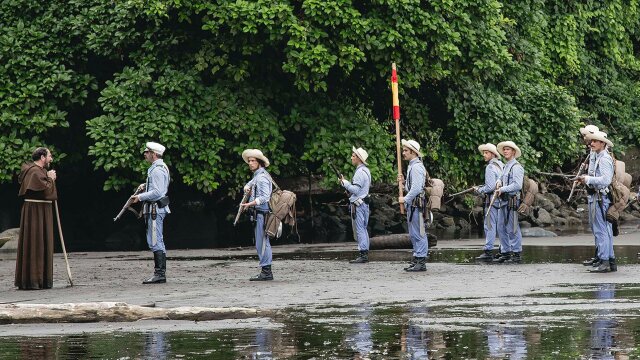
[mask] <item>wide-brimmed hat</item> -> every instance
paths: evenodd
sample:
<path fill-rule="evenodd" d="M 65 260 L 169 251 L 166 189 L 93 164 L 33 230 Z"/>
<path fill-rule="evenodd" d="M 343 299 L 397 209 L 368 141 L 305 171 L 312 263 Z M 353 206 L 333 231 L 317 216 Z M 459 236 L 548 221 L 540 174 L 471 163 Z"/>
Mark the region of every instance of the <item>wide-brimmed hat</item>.
<path fill-rule="evenodd" d="M 598 132 L 592 133 L 589 134 L 585 137 L 587 141 L 596 140 L 601 141 L 605 143 L 610 147 L 613 147 L 614 145 L 608 138 L 606 133 L 599 131 Z"/>
<path fill-rule="evenodd" d="M 497 146 L 498 151 L 503 157 L 504 155 L 504 147 L 509 147 L 515 150 L 516 152 L 515 157 L 513 158 L 517 158 L 521 156 L 522 154 L 521 150 L 519 148 L 514 142 L 510 141 L 506 141 L 504 142 L 500 142 Z"/>
<path fill-rule="evenodd" d="M 166 148 L 162 145 L 158 143 L 154 142 L 146 142 L 144 151 L 151 151 L 161 156 L 162 156 Z"/>
<path fill-rule="evenodd" d="M 243 151 L 242 156 L 243 160 L 247 163 L 249 162 L 249 158 L 254 158 L 263 161 L 265 167 L 268 167 L 270 164 L 269 160 L 264 156 L 261 150 L 257 149 L 247 149 Z"/>
<path fill-rule="evenodd" d="M 593 125 L 587 125 L 584 127 L 580 128 L 580 130 L 579 130 L 583 137 L 589 135 L 587 134 L 592 134 L 599 131 L 599 129 L 597 126 Z"/>
<path fill-rule="evenodd" d="M 478 146 L 478 149 L 482 155 L 483 151 L 488 151 L 494 154 L 499 157 L 500 155 L 495 145 L 490 143 L 486 143 L 488 144 L 483 144 Z"/>
<path fill-rule="evenodd" d="M 403 146 L 408 148 L 413 151 L 420 157 L 422 157 L 423 156 L 421 152 L 420 151 L 420 146 L 416 141 L 412 140 L 407 140 L 403 139 L 401 140 L 402 146 Z"/>
<path fill-rule="evenodd" d="M 356 149 L 353 145 L 352 148 L 352 152 L 366 165 L 368 165 L 366 161 L 368 157 L 368 155 L 367 151 L 360 147 Z"/>

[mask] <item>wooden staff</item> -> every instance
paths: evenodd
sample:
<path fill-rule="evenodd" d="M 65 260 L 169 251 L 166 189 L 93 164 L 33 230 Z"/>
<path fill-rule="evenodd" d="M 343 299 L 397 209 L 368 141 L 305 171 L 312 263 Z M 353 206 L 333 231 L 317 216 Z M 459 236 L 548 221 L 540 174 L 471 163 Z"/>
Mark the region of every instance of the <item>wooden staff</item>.
<path fill-rule="evenodd" d="M 73 286 L 73 282 L 67 255 L 61 226 L 59 211 L 57 200 L 54 200 L 55 207 L 58 226 L 59 234 L 61 242 L 64 258 L 66 263 L 66 267 L 68 279 L 70 286 Z"/>
<path fill-rule="evenodd" d="M 395 120 L 396 140 L 397 160 L 398 176 L 402 175 L 402 167 L 400 135 L 400 129 L 399 125 L 400 115 L 398 88 L 396 67 L 396 63 L 392 63 L 392 74 L 391 78 L 392 84 L 392 93 L 393 115 L 393 119 Z M 400 182 L 398 185 L 399 197 L 403 197 L 403 186 Z M 405 213 L 405 208 L 403 203 L 400 203 L 400 213 L 403 214 Z"/>

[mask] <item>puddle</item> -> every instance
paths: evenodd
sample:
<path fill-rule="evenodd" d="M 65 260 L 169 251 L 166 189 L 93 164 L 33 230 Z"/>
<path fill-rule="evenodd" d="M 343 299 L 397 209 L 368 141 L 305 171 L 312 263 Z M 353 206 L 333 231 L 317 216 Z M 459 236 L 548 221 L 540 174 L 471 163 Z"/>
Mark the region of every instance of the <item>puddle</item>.
<path fill-rule="evenodd" d="M 609 310 L 596 310 L 584 317 L 532 320 L 525 317 L 504 321 L 487 319 L 474 323 L 457 322 L 455 318 L 448 319 L 446 308 L 406 305 L 392 307 L 365 305 L 333 313 L 294 309 L 273 320 L 283 324 L 278 328 L 248 328 L 204 331 L 132 332 L 85 333 L 76 335 L 35 337 L 0 337 L 0 353 L 2 358 L 21 359 L 54 358 L 116 359 L 303 359 L 316 358 L 343 359 L 463 359 L 467 358 L 484 359 L 590 359 L 639 358 L 640 353 L 635 344 L 640 332 L 640 317 L 624 317 Z M 613 299 L 619 292 L 612 283 L 592 291 L 603 299 Z"/>
<path fill-rule="evenodd" d="M 593 256 L 594 246 L 523 246 L 523 263 L 527 264 L 550 263 L 580 263 L 584 260 Z M 280 260 L 333 260 L 344 261 L 351 260 L 356 256 L 356 251 L 312 251 L 307 250 L 297 252 L 278 254 L 274 252 L 273 257 L 275 261 Z M 434 248 L 429 251 L 429 262 L 442 262 L 463 264 L 488 265 L 482 262 L 477 262 L 473 259 L 481 254 L 481 250 L 459 249 L 445 249 L 441 250 Z M 369 252 L 369 261 L 407 261 L 411 259 L 411 250 L 375 250 Z M 614 246 L 614 250 L 618 264 L 638 264 L 638 252 L 640 252 L 640 246 Z M 168 257 L 168 261 L 233 260 L 257 259 L 257 255 L 227 255 L 221 256 Z M 125 259 L 128 261 L 132 260 L 149 261 L 141 257 L 140 259 Z M 221 264 L 215 264 L 212 266 L 221 266 Z"/>

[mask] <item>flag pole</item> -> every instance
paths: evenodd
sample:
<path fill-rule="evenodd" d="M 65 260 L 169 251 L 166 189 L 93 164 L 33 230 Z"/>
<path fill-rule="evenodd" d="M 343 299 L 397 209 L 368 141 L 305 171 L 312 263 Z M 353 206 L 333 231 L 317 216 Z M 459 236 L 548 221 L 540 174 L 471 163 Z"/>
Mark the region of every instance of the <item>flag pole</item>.
<path fill-rule="evenodd" d="M 396 64 L 392 62 L 392 74 L 391 78 L 392 84 L 392 90 L 393 118 L 395 122 L 396 138 L 397 166 L 399 176 L 402 175 L 402 167 L 400 135 L 400 126 L 399 128 L 400 112 L 398 90 L 397 75 L 396 68 Z M 399 197 L 403 197 L 403 185 L 399 183 L 398 185 Z M 405 208 L 403 203 L 400 203 L 400 213 L 403 214 L 405 213 Z"/>

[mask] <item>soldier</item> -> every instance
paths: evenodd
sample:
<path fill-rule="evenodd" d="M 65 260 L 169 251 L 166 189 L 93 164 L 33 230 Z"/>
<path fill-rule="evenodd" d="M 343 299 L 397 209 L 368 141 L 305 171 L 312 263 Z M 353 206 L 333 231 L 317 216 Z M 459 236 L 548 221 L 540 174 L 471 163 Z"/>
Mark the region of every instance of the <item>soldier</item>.
<path fill-rule="evenodd" d="M 475 193 L 485 195 L 485 210 L 486 214 L 484 224 L 485 240 L 484 253 L 477 257 L 476 260 L 483 261 L 493 261 L 493 253 L 494 243 L 496 236 L 497 223 L 499 208 L 499 203 L 495 202 L 490 206 L 490 202 L 496 187 L 496 185 L 501 176 L 504 165 L 499 159 L 500 155 L 497 150 L 496 146 L 490 143 L 479 145 L 478 149 L 482 155 L 484 160 L 487 164 L 485 168 L 485 185 L 475 187 Z"/>
<path fill-rule="evenodd" d="M 163 238 L 163 223 L 166 215 L 170 213 L 169 203 L 169 199 L 167 195 L 170 178 L 169 170 L 163 159 L 163 154 L 165 150 L 165 146 L 154 142 L 147 142 L 143 154 L 146 161 L 151 164 L 147 172 L 147 179 L 146 183 L 139 186 L 139 190 L 145 191 L 131 197 L 133 203 L 143 202 L 143 212 L 147 229 L 146 234 L 147 242 L 150 249 L 154 255 L 154 275 L 142 282 L 145 284 L 166 283 L 166 249 Z"/>
<path fill-rule="evenodd" d="M 402 139 L 402 153 L 403 159 L 409 161 L 407 172 L 407 182 L 402 175 L 398 175 L 398 182 L 405 187 L 406 195 L 398 199 L 400 203 L 404 203 L 406 208 L 409 236 L 413 246 L 413 260 L 410 266 L 407 267 L 403 270 L 412 272 L 417 271 L 426 271 L 426 259 L 428 252 L 428 241 L 423 216 L 426 204 L 424 190 L 426 179 L 426 170 L 421 159 L 420 145 L 415 140 L 406 140 Z"/>
<path fill-rule="evenodd" d="M 143 152 L 145 161 L 151 164 L 147 172 L 147 183 L 139 185 L 139 190 L 145 191 L 131 197 L 132 203 L 142 202 L 142 210 L 147 228 L 147 244 L 153 253 L 153 257 L 154 267 L 153 276 L 142 282 L 144 284 L 167 283 L 166 273 L 167 267 L 167 250 L 164 244 L 164 237 L 162 234 L 164 219 L 171 211 L 169 208 L 169 197 L 166 195 L 169 190 L 169 169 L 162 159 L 164 153 L 165 147 L 160 144 L 153 142 L 148 142 Z"/>
<path fill-rule="evenodd" d="M 595 133 L 599 131 L 598 127 L 594 125 L 587 125 L 584 127 L 579 129 L 581 135 L 584 143 L 586 147 L 586 155 L 584 163 L 584 167 L 588 168 L 591 158 L 595 156 L 595 152 L 591 148 L 590 141 L 586 139 L 587 135 Z M 582 262 L 584 266 L 593 266 L 598 260 L 598 254 L 597 243 L 596 243 L 593 257 Z"/>
<path fill-rule="evenodd" d="M 493 261 L 499 263 L 511 262 L 512 263 L 521 263 L 522 241 L 522 237 L 518 220 L 518 215 L 517 211 L 520 201 L 520 192 L 522 188 L 524 179 L 524 168 L 516 159 L 521 156 L 521 151 L 515 143 L 511 141 L 502 142 L 497 145 L 498 152 L 505 158 L 506 163 L 503 169 L 501 179 L 497 185 L 496 195 L 499 202 L 499 211 L 497 228 L 500 241 L 501 256 Z"/>
<path fill-rule="evenodd" d="M 250 281 L 264 281 L 273 280 L 272 267 L 272 252 L 270 242 L 266 230 L 266 218 L 270 211 L 269 206 L 269 202 L 272 192 L 272 182 L 271 177 L 265 169 L 271 164 L 259 149 L 248 149 L 242 152 L 242 158 L 247 163 L 249 168 L 253 173 L 253 177 L 244 187 L 244 191 L 251 193 L 247 203 L 240 205 L 246 209 L 252 207 L 253 212 L 252 219 L 254 223 L 254 236 L 255 244 L 261 268 L 261 272 L 257 275 L 251 278 Z"/>
<path fill-rule="evenodd" d="M 342 176 L 339 180 L 350 195 L 349 199 L 353 233 L 355 238 L 358 243 L 359 255 L 355 260 L 351 260 L 350 263 L 364 263 L 368 262 L 369 243 L 369 236 L 367 231 L 367 227 L 369 216 L 369 190 L 371 182 L 371 175 L 366 162 L 368 154 L 364 149 L 352 147 L 351 163 L 356 167 L 351 183 Z"/>
<path fill-rule="evenodd" d="M 614 172 L 613 164 L 613 160 L 606 149 L 607 146 L 613 147 L 613 143 L 607 138 L 607 134 L 599 131 L 593 134 L 589 134 L 585 137 L 590 143 L 595 155 L 591 157 L 588 171 L 588 175 L 582 175 L 578 177 L 577 181 L 586 185 L 588 196 L 589 217 L 590 223 L 595 239 L 597 245 L 599 264 L 596 268 L 590 271 L 598 273 L 611 271 L 616 269 L 615 258 L 613 248 L 613 237 L 612 224 L 606 220 L 607 211 L 610 205 L 609 192 L 608 188 L 612 181 Z"/>

